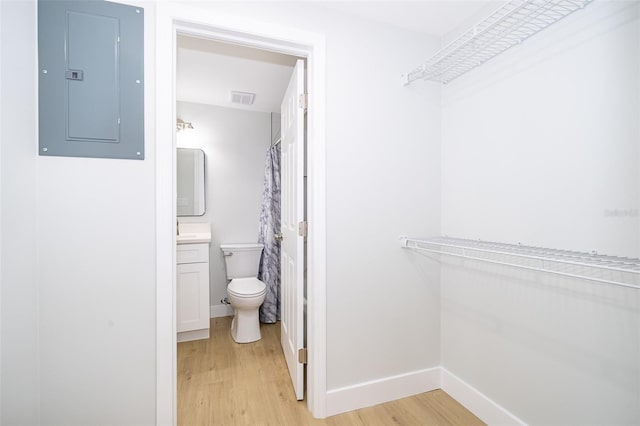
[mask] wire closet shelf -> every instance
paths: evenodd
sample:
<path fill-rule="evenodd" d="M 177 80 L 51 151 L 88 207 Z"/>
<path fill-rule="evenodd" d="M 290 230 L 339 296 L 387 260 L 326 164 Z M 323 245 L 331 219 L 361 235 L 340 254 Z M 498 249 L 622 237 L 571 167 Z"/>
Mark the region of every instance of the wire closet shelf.
<path fill-rule="evenodd" d="M 446 237 L 437 237 L 424 239 L 401 237 L 401 247 L 406 248 L 474 260 L 563 276 L 636 289 L 640 289 L 640 259 L 611 256 L 528 246 L 517 244 L 511 244 Z"/>
<path fill-rule="evenodd" d="M 440 50 L 433 56 L 421 65 L 403 77 L 405 85 L 419 79 L 448 83 L 517 44 L 521 43 L 528 38 L 574 12 L 583 8 L 594 0 L 511 0 L 480 22 Z"/>

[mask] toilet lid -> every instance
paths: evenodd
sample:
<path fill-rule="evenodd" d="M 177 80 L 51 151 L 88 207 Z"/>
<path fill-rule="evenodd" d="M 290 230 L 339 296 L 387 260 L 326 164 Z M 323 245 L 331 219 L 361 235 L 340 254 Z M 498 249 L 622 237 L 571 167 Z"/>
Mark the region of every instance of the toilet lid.
<path fill-rule="evenodd" d="M 261 281 L 256 278 L 236 278 L 231 281 L 228 285 L 227 290 L 232 293 L 236 295 L 241 297 L 246 296 L 253 296 L 262 292 L 266 291 L 266 285 Z"/>

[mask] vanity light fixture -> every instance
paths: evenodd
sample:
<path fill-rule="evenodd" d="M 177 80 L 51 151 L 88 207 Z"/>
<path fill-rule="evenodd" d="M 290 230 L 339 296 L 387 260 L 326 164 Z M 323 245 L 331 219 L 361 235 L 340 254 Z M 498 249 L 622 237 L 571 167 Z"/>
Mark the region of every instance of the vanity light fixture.
<path fill-rule="evenodd" d="M 177 119 L 176 129 L 179 132 L 183 130 L 194 129 L 194 128 L 191 122 L 186 122 L 181 119 Z"/>

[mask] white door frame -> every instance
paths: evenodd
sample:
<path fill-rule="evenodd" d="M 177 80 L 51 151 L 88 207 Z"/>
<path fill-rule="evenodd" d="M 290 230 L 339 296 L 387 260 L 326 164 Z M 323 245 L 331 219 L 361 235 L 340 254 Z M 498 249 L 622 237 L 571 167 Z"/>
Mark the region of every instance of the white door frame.
<path fill-rule="evenodd" d="M 226 15 L 206 9 L 164 2 L 156 2 L 156 79 L 155 83 L 156 105 L 156 175 L 156 286 L 156 423 L 160 425 L 175 425 L 177 421 L 176 395 L 177 375 L 175 290 L 176 265 L 175 260 L 176 235 L 175 178 L 175 131 L 176 114 L 175 107 L 176 33 L 186 33 L 307 58 L 307 87 L 309 92 L 307 120 L 308 227 L 307 280 L 307 341 L 308 353 L 307 376 L 307 405 L 313 416 L 319 418 L 326 418 L 326 198 L 325 119 L 326 43 L 323 35 L 275 25 L 234 15 Z"/>

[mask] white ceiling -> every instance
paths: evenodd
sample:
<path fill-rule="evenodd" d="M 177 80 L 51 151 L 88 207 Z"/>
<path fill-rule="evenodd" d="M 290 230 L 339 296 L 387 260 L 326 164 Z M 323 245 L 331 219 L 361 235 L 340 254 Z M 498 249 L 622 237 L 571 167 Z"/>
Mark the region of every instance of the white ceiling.
<path fill-rule="evenodd" d="M 203 39 L 179 35 L 178 39 L 176 93 L 178 101 L 199 103 L 264 112 L 279 112 L 282 99 L 297 58 L 291 56 Z M 231 104 L 231 90 L 256 94 L 254 104 L 250 106 Z"/>
<path fill-rule="evenodd" d="M 505 1 L 469 0 L 416 0 L 412 1 L 327 1 L 316 3 L 323 7 L 361 18 L 393 26 L 407 30 L 441 37 L 457 29 L 462 25 L 469 25 L 489 15 L 493 10 L 505 3 Z"/>
<path fill-rule="evenodd" d="M 180 35 L 178 39 L 177 85 L 177 100 L 182 101 L 200 103 L 265 112 L 279 112 L 282 99 L 296 59 L 290 56 L 188 36 Z M 345 15 L 393 26 L 407 30 L 443 37 L 467 28 L 501 5 L 504 1 L 468 0 L 418 0 L 414 1 L 314 1 L 309 3 Z M 230 94 L 232 90 L 257 94 L 252 107 L 230 103 Z M 415 58 L 418 63 L 428 58 Z"/>

